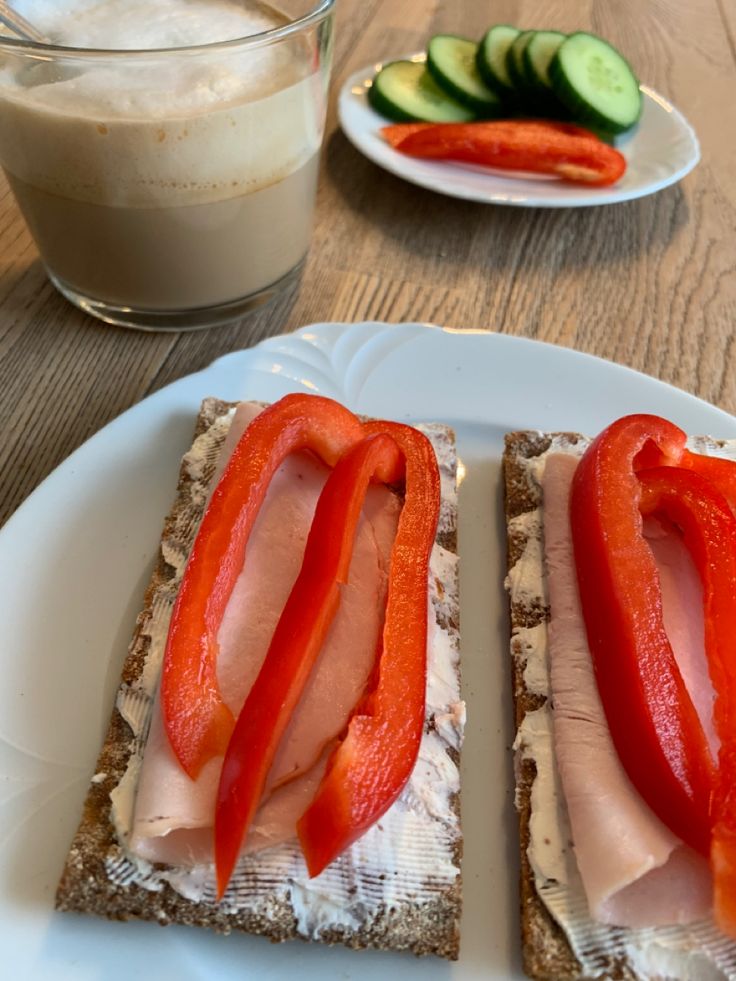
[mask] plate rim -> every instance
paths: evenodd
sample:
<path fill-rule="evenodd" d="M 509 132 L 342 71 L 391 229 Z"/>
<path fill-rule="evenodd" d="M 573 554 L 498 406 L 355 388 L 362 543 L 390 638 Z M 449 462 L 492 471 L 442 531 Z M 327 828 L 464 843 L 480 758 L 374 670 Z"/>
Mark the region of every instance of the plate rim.
<path fill-rule="evenodd" d="M 726 420 L 736 423 L 736 416 L 698 396 L 671 383 L 643 371 L 595 354 L 540 339 L 481 328 L 445 326 L 426 321 L 404 321 L 398 322 L 374 320 L 360 321 L 317 321 L 303 325 L 290 332 L 276 334 L 262 339 L 255 345 L 228 352 L 215 358 L 204 367 L 181 376 L 129 406 L 84 441 L 54 467 L 25 498 L 0 528 L 0 549 L 5 531 L 22 519 L 27 508 L 54 475 L 71 461 L 71 465 L 93 442 L 107 437 L 107 431 L 119 425 L 127 415 L 141 411 L 154 400 L 165 397 L 175 386 L 183 387 L 197 377 L 205 374 L 218 365 L 247 356 L 293 338 L 304 339 L 304 335 L 325 331 L 342 335 L 354 329 L 382 330 L 389 328 L 407 332 L 415 329 L 441 332 L 450 335 L 494 338 L 497 340 L 483 342 L 527 346 L 531 349 L 543 348 L 559 353 L 564 357 L 580 358 L 583 363 L 600 362 L 628 376 L 637 376 L 666 390 L 673 391 L 700 406 L 719 413 Z"/>
<path fill-rule="evenodd" d="M 683 406 L 682 413 L 687 414 L 691 407 L 707 409 L 706 415 L 715 419 L 724 418 L 732 435 L 736 436 L 736 417 L 709 403 L 668 383 L 603 358 L 562 346 L 529 338 L 472 328 L 450 328 L 416 322 L 408 322 L 400 325 L 382 321 L 362 321 L 352 324 L 333 321 L 306 325 L 296 332 L 279 335 L 266 339 L 254 347 L 232 352 L 214 360 L 208 367 L 180 378 L 142 400 L 124 412 L 88 440 L 56 468 L 38 488 L 49 484 L 53 485 L 53 479 L 63 468 L 65 482 L 69 480 L 69 470 L 75 471 L 76 462 L 73 458 L 85 448 L 88 454 L 91 442 L 103 439 L 113 443 L 116 438 L 114 427 L 124 425 L 138 425 L 136 420 L 150 418 L 147 428 L 153 435 L 154 440 L 158 445 L 163 437 L 158 425 L 162 418 L 181 411 L 182 403 L 192 407 L 192 414 L 188 421 L 190 434 L 196 412 L 194 406 L 203 386 L 193 380 L 200 376 L 205 376 L 219 363 L 222 367 L 220 376 L 215 380 L 215 387 L 222 383 L 223 390 L 234 383 L 243 387 L 243 374 L 268 370 L 267 365 L 273 362 L 282 351 L 287 357 L 290 350 L 301 340 L 312 349 L 330 354 L 346 353 L 350 364 L 355 354 L 351 345 L 354 336 L 358 344 L 358 353 L 367 353 L 370 371 L 381 370 L 381 364 L 386 360 L 390 360 L 402 346 L 393 339 L 397 330 L 403 330 L 409 342 L 408 347 L 415 338 L 421 344 L 429 334 L 442 335 L 451 339 L 449 347 L 459 338 L 484 338 L 483 344 L 489 348 L 504 349 L 515 353 L 506 356 L 519 360 L 523 358 L 525 352 L 533 352 L 538 362 L 547 361 L 550 355 L 556 355 L 557 365 L 573 365 L 572 369 L 575 374 L 585 370 L 586 365 L 593 363 L 610 375 L 612 369 L 619 378 L 640 376 L 639 382 L 655 392 L 654 402 L 674 398 L 677 404 Z M 472 956 L 476 949 L 470 950 L 470 958 L 462 957 L 457 968 L 457 975 L 453 972 L 451 976 L 465 980 L 478 977 L 491 978 L 495 981 L 507 981 L 521 977 L 517 970 L 518 950 L 515 938 L 512 942 L 512 953 L 516 959 L 499 975 L 497 962 L 475 961 Z M 383 954 L 370 954 L 367 958 L 355 959 L 344 962 L 337 956 L 343 951 L 327 952 L 319 950 L 330 958 L 329 963 L 335 965 L 335 971 L 341 964 L 349 963 L 351 976 L 360 979 L 375 980 L 381 970 L 380 963 L 393 968 L 393 962 L 384 960 L 380 962 L 375 958 L 384 958 Z M 54 919 L 44 905 L 40 912 L 42 926 L 51 916 L 53 937 L 58 937 L 56 931 L 61 930 L 66 943 L 67 928 L 76 939 L 76 943 L 83 944 L 88 931 L 95 934 L 94 923 L 63 919 L 67 915 L 58 914 Z M 221 942 L 203 931 L 196 933 L 197 943 L 192 946 L 187 943 L 183 948 L 193 977 L 209 976 L 208 971 L 203 970 L 198 973 L 197 965 L 208 963 L 208 953 L 213 949 L 210 944 Z M 407 977 L 412 978 L 419 976 L 433 978 L 445 977 L 444 966 L 413 961 L 406 961 Z M 272 977 L 291 977 L 287 964 L 296 965 L 296 957 L 303 956 L 296 944 L 289 954 L 290 961 L 279 961 L 278 952 L 274 955 Z M 466 418 L 471 427 L 474 419 L 498 430 L 508 420 L 496 412 L 497 400 L 493 400 L 495 414 L 490 418 L 481 419 L 474 413 Z M 148 929 L 148 924 L 129 924 L 125 936 L 134 938 L 130 940 L 124 936 L 119 950 L 126 950 L 125 943 L 148 944 L 148 939 L 135 940 L 139 928 Z M 218 953 L 211 960 L 214 975 L 218 966 L 222 967 L 223 975 L 229 977 L 231 968 L 230 955 L 224 955 L 220 961 Z M 310 972 L 317 971 L 326 964 L 314 953 L 314 959 L 307 953 L 305 960 L 305 973 L 313 976 Z M 36 490 L 22 505 L 25 517 L 16 530 L 14 537 L 32 520 L 35 512 L 24 505 L 36 495 Z M 68 951 L 65 947 L 62 955 L 56 952 L 59 969 L 52 972 L 53 977 L 67 977 L 62 968 L 67 965 Z M 495 439 L 492 446 L 488 443 L 487 457 L 496 467 L 499 462 Z M 36 943 L 37 929 L 35 923 L 29 927 L 34 943 L 32 952 L 37 955 L 42 954 L 41 942 Z M 166 941 L 175 949 L 183 935 L 181 931 L 173 933 L 166 932 Z M 476 917 L 471 923 L 466 923 L 466 944 L 475 937 L 474 926 Z M 464 607 L 464 613 L 469 621 L 478 616 L 480 611 Z M 500 578 L 489 576 L 487 581 L 494 583 L 493 590 L 500 593 Z M 584 402 L 580 410 L 581 426 L 585 425 L 587 407 Z M 284 386 L 289 390 L 298 387 L 298 382 L 287 375 L 288 383 Z M 494 748 L 504 753 L 503 741 L 495 737 Z M 438 350 L 445 351 L 445 341 L 441 335 L 436 343 Z M 122 464 L 118 456 L 114 456 L 114 465 L 117 473 Z M 1 538 L 6 527 L 0 530 L 0 545 L 8 542 L 8 536 Z M 336 372 L 340 369 L 339 359 L 331 360 Z M 142 449 L 142 454 L 147 458 L 151 451 L 150 447 Z M 492 438 L 483 431 L 480 435 L 484 441 Z M 513 897 L 510 893 L 504 898 L 513 905 Z M 265 350 L 267 357 L 259 365 L 259 360 Z M 466 867 L 467 878 L 472 879 L 472 871 Z M 468 881 L 466 895 L 470 894 L 472 886 Z M 472 647 L 463 651 L 472 657 Z M 539 420 L 540 427 L 544 425 L 545 420 L 542 416 Z M 172 389 L 177 389 L 177 394 L 171 398 Z M 342 382 L 346 375 L 339 374 L 338 378 Z M 468 522 L 468 510 L 462 520 Z M 510 789 L 505 787 L 506 796 L 510 795 Z M 475 905 L 469 913 L 478 912 Z M 144 937 L 151 937 L 153 928 Z M 399 360 L 404 360 L 406 355 L 399 355 Z M 553 381 L 554 385 L 559 388 L 559 381 Z M 209 391 L 209 395 L 222 393 Z M 470 823 L 466 820 L 466 833 Z M 196 936 L 189 931 L 187 937 Z M 311 340 L 303 335 L 313 335 Z M 77 521 L 77 511 L 72 517 Z M 344 955 L 354 958 L 353 953 Z M 499 957 L 504 954 L 499 948 Z M 49 962 L 44 959 L 43 963 L 47 966 Z M 233 938 L 236 944 L 240 938 Z M 105 466 L 109 466 L 109 461 L 105 461 Z M 175 484 L 175 474 L 171 475 Z M 466 631 L 466 644 L 469 636 Z M 421 968 L 415 968 L 418 962 Z M 141 562 L 140 556 L 136 561 Z"/>

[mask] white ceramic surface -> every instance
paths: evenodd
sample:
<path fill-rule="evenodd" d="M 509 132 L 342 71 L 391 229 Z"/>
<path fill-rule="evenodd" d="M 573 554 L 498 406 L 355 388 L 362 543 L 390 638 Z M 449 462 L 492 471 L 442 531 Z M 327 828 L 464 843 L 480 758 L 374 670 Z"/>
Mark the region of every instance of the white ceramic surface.
<path fill-rule="evenodd" d="M 403 978 L 407 981 L 507 981 L 521 977 L 517 935 L 516 840 L 510 752 L 511 725 L 500 470 L 503 433 L 518 428 L 570 429 L 594 432 L 626 411 L 650 411 L 667 416 L 690 431 L 735 438 L 736 419 L 684 393 L 632 371 L 572 351 L 499 334 L 449 331 L 422 325 L 319 324 L 224 357 L 200 373 L 181 379 L 126 412 L 69 457 L 28 499 L 0 532 L 0 615 L 4 639 L 0 649 L 0 931 L 4 941 L 2 977 L 17 979 L 157 979 L 239 981 Z M 460 508 L 462 654 L 468 725 L 464 759 L 463 810 L 466 844 L 462 958 L 456 966 L 400 955 L 330 949 L 296 943 L 279 947 L 245 936 L 220 937 L 194 929 L 108 921 L 53 912 L 53 895 L 111 709 L 120 668 L 154 558 L 162 521 L 175 490 L 179 458 L 189 444 L 197 406 L 205 395 L 272 400 L 291 390 L 321 392 L 365 413 L 405 420 L 439 420 L 455 426 L 463 474 Z"/>
<path fill-rule="evenodd" d="M 644 99 L 642 118 L 634 131 L 619 138 L 615 146 L 626 156 L 627 169 L 623 177 L 612 187 L 587 188 L 543 176 L 510 177 L 500 171 L 491 171 L 458 163 L 429 161 L 408 157 L 391 148 L 381 137 L 380 129 L 391 122 L 376 113 L 369 104 L 367 94 L 373 78 L 382 65 L 376 64 L 355 73 L 344 83 L 340 93 L 338 107 L 340 122 L 345 134 L 361 153 L 380 166 L 405 180 L 436 192 L 477 202 L 532 207 L 580 207 L 615 203 L 649 195 L 682 179 L 700 160 L 700 148 L 695 133 L 685 118 L 665 99 L 647 86 L 641 86 Z M 408 56 L 412 60 L 424 60 L 424 54 Z"/>

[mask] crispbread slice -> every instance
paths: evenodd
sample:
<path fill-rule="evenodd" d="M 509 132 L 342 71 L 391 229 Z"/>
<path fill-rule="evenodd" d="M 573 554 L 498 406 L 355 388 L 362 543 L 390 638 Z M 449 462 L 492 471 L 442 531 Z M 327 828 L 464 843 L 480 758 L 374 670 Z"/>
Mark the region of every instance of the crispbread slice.
<path fill-rule="evenodd" d="M 174 870 L 131 861 L 112 824 L 110 794 L 131 771 L 146 727 L 135 735 L 125 717 L 150 712 L 151 699 L 142 686 L 155 630 L 161 630 L 162 610 L 170 612 L 178 582 L 177 570 L 190 547 L 205 505 L 208 484 L 234 405 L 207 398 L 197 419 L 195 445 L 207 445 L 206 453 L 183 459 L 176 499 L 164 526 L 159 557 L 123 670 L 121 689 L 85 804 L 81 823 L 71 847 L 56 896 L 57 909 L 97 914 L 123 920 L 133 918 L 210 927 L 222 933 L 237 930 L 263 935 L 276 942 L 299 937 L 358 948 L 373 947 L 458 958 L 461 902 L 460 862 L 463 842 L 459 823 L 459 758 L 462 722 L 452 714 L 428 713 L 424 739 L 441 746 L 448 766 L 458 772 L 458 787 L 448 794 L 446 819 L 432 823 L 433 844 L 445 848 L 454 872 L 450 881 L 417 870 L 411 899 L 388 892 L 388 879 L 405 873 L 386 868 L 386 874 L 364 881 L 350 851 L 336 863 L 344 883 L 345 911 L 331 920 L 311 911 L 295 871 L 301 861 L 296 844 L 277 847 L 250 857 L 238 874 L 238 889 L 254 897 L 243 907 L 216 903 L 211 892 L 191 899 L 191 881 Z M 438 452 L 443 486 L 442 508 L 430 579 L 430 592 L 438 628 L 444 632 L 446 655 L 452 662 L 444 665 L 459 686 L 458 601 L 454 434 L 444 426 L 425 427 Z M 276 867 L 289 870 L 288 878 L 273 875 Z M 419 766 L 411 780 L 421 780 Z M 351 896 L 357 893 L 360 901 L 351 905 Z"/>
<path fill-rule="evenodd" d="M 563 931 L 553 918 L 537 893 L 533 871 L 527 854 L 530 840 L 531 790 L 536 774 L 536 765 L 531 759 L 523 758 L 516 763 L 516 803 L 520 832 L 520 907 L 523 962 L 525 973 L 539 981 L 582 981 L 584 975 Z M 525 528 L 515 528 L 512 519 L 536 511 L 542 503 L 540 486 L 530 479 L 526 463 L 547 451 L 552 443 L 552 435 L 539 432 L 514 432 L 506 435 L 503 461 L 505 510 L 507 525 L 507 568 L 509 573 L 525 551 L 529 537 Z M 514 700 L 515 727 L 518 731 L 527 713 L 538 709 L 545 700 L 545 696 L 528 691 L 524 676 L 524 660 L 519 650 L 514 650 L 514 636 L 520 628 L 534 627 L 549 621 L 549 608 L 545 605 L 510 602 L 510 615 L 512 639 L 512 681 Z M 577 434 L 566 434 L 571 442 L 577 442 Z M 627 975 L 613 974 L 617 978 Z"/>
<path fill-rule="evenodd" d="M 506 434 L 504 467 L 508 554 L 507 586 L 511 602 L 511 646 L 516 729 L 517 810 L 519 815 L 521 856 L 521 922 L 524 968 L 530 977 L 544 981 L 601 981 L 608 978 L 635 981 L 657 977 L 713 977 L 736 978 L 736 945 L 719 932 L 711 918 L 692 924 L 633 929 L 597 923 L 590 918 L 581 883 L 573 890 L 551 879 L 537 882 L 528 854 L 535 780 L 539 779 L 535 763 L 525 745 L 526 734 L 534 731 L 528 720 L 548 713 L 538 670 L 529 671 L 528 629 L 545 631 L 550 616 L 545 598 L 541 477 L 547 451 L 582 455 L 591 439 L 576 433 L 546 433 L 533 431 Z M 736 442 L 700 436 L 688 438 L 688 447 L 696 452 L 736 459 Z M 560 827 L 566 827 L 564 803 L 560 811 Z M 569 853 L 572 842 L 565 839 L 561 849 Z M 557 922 L 556 916 L 571 930 L 568 935 Z"/>

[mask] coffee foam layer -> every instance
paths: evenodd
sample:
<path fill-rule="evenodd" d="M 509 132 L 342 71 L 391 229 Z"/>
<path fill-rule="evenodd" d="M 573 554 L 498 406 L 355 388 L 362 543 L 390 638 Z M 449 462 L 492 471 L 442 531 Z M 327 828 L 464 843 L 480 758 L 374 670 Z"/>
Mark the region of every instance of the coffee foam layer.
<path fill-rule="evenodd" d="M 239 3 L 232 0 L 14 0 L 16 9 L 56 44 L 87 48 L 122 49 L 151 49 L 203 44 L 246 37 L 282 24 L 287 20 L 284 16 L 258 3 Z"/>
<path fill-rule="evenodd" d="M 324 115 L 324 82 L 319 72 L 315 73 L 306 42 L 298 37 L 261 49 L 199 54 L 168 54 L 149 57 L 67 60 L 60 64 L 39 63 L 8 55 L 0 70 L 0 162 L 12 175 L 46 192 L 96 204 L 130 207 L 161 207 L 206 203 L 246 194 L 279 181 L 310 159 L 319 149 Z M 134 9 L 145 25 L 144 6 L 152 12 L 152 24 L 144 31 L 153 43 L 161 43 L 162 36 L 155 33 L 161 10 L 168 10 L 173 23 L 173 7 L 182 7 L 189 26 L 206 10 L 212 10 L 215 23 L 240 13 L 251 23 L 251 14 L 235 4 L 200 0 L 157 0 L 153 4 L 77 1 L 62 8 L 92 15 L 102 7 Z M 275 10 L 269 18 L 260 4 L 252 18 L 271 27 L 284 19 Z M 32 6 L 51 10 L 53 4 L 34 0 L 23 8 L 30 15 Z M 173 39 L 173 27 L 165 37 Z"/>
<path fill-rule="evenodd" d="M 6 99 L 0 107 L 0 156 L 3 166 L 15 176 L 47 192 L 96 204 L 133 207 L 159 207 L 212 202 L 248 193 L 282 180 L 313 156 L 319 148 L 322 121 L 313 90 L 321 81 L 309 78 L 265 98 L 197 116 L 148 120 L 126 120 L 103 115 L 100 120 L 58 112 L 24 100 Z"/>

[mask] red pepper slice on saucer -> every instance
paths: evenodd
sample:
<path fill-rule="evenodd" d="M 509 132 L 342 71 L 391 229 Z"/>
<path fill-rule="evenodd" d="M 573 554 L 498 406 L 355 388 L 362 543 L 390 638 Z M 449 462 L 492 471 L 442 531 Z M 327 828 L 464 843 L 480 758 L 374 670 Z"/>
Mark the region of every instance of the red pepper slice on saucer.
<path fill-rule="evenodd" d="M 452 160 L 500 169 L 554 175 L 567 181 L 590 186 L 607 186 L 618 180 L 626 171 L 626 161 L 622 154 L 589 131 L 573 124 L 536 120 L 495 120 L 465 123 L 394 124 L 380 130 L 383 136 L 397 151 L 418 158 Z"/>
<path fill-rule="evenodd" d="M 345 737 L 335 751 L 313 801 L 296 826 L 311 877 L 317 875 L 385 813 L 401 792 L 414 768 L 424 727 L 426 683 L 427 595 L 429 559 L 435 537 L 440 505 L 440 480 L 435 455 L 429 440 L 416 430 L 398 423 L 374 422 L 364 424 L 365 433 L 390 435 L 401 448 L 406 463 L 405 498 L 391 555 L 387 601 L 381 649 L 374 686 L 352 714 Z"/>
<path fill-rule="evenodd" d="M 711 807 L 712 838 L 711 863 L 714 876 L 714 912 L 720 928 L 733 938 L 736 934 L 736 774 L 736 520 L 725 497 L 707 478 L 692 470 L 667 467 L 643 471 L 639 476 L 642 486 L 640 505 L 642 514 L 664 515 L 679 528 L 698 571 L 703 588 L 705 645 L 709 671 L 715 694 L 713 711 L 715 727 L 720 743 Z"/>
<path fill-rule="evenodd" d="M 580 598 L 600 694 L 616 750 L 634 786 L 655 813 L 683 840 L 707 856 L 710 845 L 709 808 L 714 766 L 700 722 L 677 666 L 663 623 L 661 595 L 656 564 L 642 533 L 640 502 L 643 488 L 634 468 L 651 450 L 652 442 L 663 459 L 677 463 L 683 454 L 685 433 L 659 417 L 639 415 L 617 420 L 593 441 L 576 469 L 571 496 L 571 524 Z"/>
<path fill-rule="evenodd" d="M 339 459 L 321 492 L 308 538 L 302 566 L 282 613 L 263 664 L 241 710 L 226 751 L 217 794 L 215 825 L 215 854 L 219 898 L 224 893 L 258 804 L 275 754 L 340 604 L 339 584 L 347 582 L 355 534 L 369 480 L 373 477 L 394 485 L 404 477 L 404 460 L 395 442 L 388 435 L 369 436 L 350 449 Z"/>
<path fill-rule="evenodd" d="M 257 415 L 240 440 L 210 500 L 190 554 L 172 614 L 163 665 L 161 699 L 164 722 L 172 749 L 183 769 L 194 779 L 208 760 L 225 752 L 235 723 L 232 714 L 222 700 L 216 677 L 217 635 L 228 600 L 243 564 L 248 537 L 275 470 L 290 452 L 308 448 L 332 467 L 346 450 L 364 437 L 361 423 L 353 413 L 328 398 L 293 393 Z"/>

